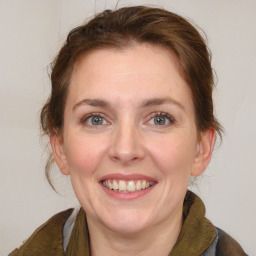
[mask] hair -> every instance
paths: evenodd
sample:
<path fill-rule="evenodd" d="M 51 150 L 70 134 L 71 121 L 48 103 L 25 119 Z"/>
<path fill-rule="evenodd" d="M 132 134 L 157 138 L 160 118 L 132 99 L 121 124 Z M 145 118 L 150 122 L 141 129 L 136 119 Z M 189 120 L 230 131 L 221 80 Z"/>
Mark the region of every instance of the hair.
<path fill-rule="evenodd" d="M 72 72 L 75 64 L 84 56 L 89 53 L 98 49 L 111 48 L 124 49 L 135 44 L 146 43 L 158 46 L 163 47 L 176 55 L 178 59 L 182 74 L 190 89 L 194 106 L 196 123 L 198 131 L 204 131 L 208 129 L 214 129 L 221 140 L 222 134 L 222 128 L 220 124 L 214 116 L 212 94 L 214 86 L 214 74 L 211 65 L 211 55 L 204 39 L 196 28 L 185 19 L 178 15 L 163 9 L 143 6 L 136 6 L 132 7 L 126 7 L 116 10 L 106 10 L 96 16 L 88 22 L 74 29 L 68 34 L 67 39 L 52 64 L 51 81 L 51 93 L 41 112 L 41 127 L 44 134 L 50 136 L 54 134 L 60 136 L 63 130 L 64 116 L 64 110 L 68 92 L 68 88 Z M 50 153 L 45 168 L 46 176 L 51 186 L 50 173 L 51 166 L 54 161 L 52 153 Z"/>

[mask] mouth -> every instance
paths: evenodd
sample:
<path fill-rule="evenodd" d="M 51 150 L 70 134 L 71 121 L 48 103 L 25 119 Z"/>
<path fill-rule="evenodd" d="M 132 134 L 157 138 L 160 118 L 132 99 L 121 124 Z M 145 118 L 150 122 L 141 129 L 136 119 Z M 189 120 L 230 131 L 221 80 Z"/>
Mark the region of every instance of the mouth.
<path fill-rule="evenodd" d="M 109 195 L 117 199 L 135 199 L 147 194 L 148 193 L 152 190 L 157 183 L 157 181 L 149 177 L 142 175 L 128 175 L 114 174 L 110 174 L 112 175 L 108 175 L 101 178 L 100 183 L 104 191 Z"/>
<path fill-rule="evenodd" d="M 128 193 L 132 193 L 136 191 L 139 191 L 147 189 L 151 187 L 155 184 L 155 182 L 151 182 L 144 180 L 127 180 L 129 181 L 121 180 L 113 180 L 107 179 L 109 180 L 104 180 L 102 181 L 102 185 L 107 188 L 116 192 Z"/>

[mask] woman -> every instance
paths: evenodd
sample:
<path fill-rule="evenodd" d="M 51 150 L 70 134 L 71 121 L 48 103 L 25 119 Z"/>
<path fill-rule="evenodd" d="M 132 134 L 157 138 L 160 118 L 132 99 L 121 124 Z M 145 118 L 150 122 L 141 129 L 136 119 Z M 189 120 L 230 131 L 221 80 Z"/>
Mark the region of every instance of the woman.
<path fill-rule="evenodd" d="M 65 175 L 69 175 L 76 195 L 81 205 L 81 209 L 70 209 L 56 215 L 36 230 L 21 248 L 14 250 L 11 255 L 156 255 L 246 255 L 240 245 L 223 231 L 215 227 L 204 216 L 204 205 L 198 197 L 187 189 L 190 177 L 202 174 L 209 163 L 217 134 L 221 137 L 221 127 L 213 114 L 212 92 L 213 88 L 213 76 L 209 53 L 204 41 L 196 29 L 182 17 L 161 9 L 138 6 L 103 12 L 88 23 L 71 31 L 66 42 L 60 51 L 53 65 L 51 77 L 52 85 L 52 92 L 41 113 L 41 122 L 44 132 L 49 136 L 54 158 L 61 172 Z M 49 180 L 49 172 L 53 157 L 49 155 L 46 171 Z"/>

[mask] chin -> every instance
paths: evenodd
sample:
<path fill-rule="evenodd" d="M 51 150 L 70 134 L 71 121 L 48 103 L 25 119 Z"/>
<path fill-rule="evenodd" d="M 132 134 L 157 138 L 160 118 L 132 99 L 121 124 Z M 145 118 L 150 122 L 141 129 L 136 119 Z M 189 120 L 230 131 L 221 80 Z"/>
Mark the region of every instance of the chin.
<path fill-rule="evenodd" d="M 104 226 L 108 228 L 110 230 L 117 233 L 121 234 L 125 234 L 125 235 L 138 233 L 142 231 L 147 229 L 149 221 L 148 222 L 149 216 L 145 216 L 145 212 L 143 213 L 139 213 L 138 210 L 134 209 L 134 210 L 123 211 L 117 212 L 113 215 L 113 214 L 106 219 L 105 217 L 102 221 Z"/>

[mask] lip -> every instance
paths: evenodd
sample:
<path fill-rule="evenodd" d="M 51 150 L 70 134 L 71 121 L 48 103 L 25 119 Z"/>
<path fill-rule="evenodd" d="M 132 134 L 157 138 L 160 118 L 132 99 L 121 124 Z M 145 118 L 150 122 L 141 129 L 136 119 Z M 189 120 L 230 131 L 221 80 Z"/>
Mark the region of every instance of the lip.
<path fill-rule="evenodd" d="M 118 200 L 132 200 L 140 198 L 146 195 L 154 189 L 157 184 L 157 182 L 154 178 L 147 176 L 139 174 L 133 174 L 125 175 L 118 173 L 114 174 L 113 172 L 113 174 L 109 174 L 104 176 L 100 178 L 99 183 L 104 192 L 111 197 Z M 108 187 L 103 186 L 102 182 L 105 180 L 122 180 L 127 181 L 132 180 L 136 181 L 137 180 L 145 180 L 148 182 L 154 182 L 154 184 L 150 187 L 146 189 L 141 190 L 127 193 L 122 192 L 118 192 L 107 188 Z"/>
<path fill-rule="evenodd" d="M 132 200 L 140 198 L 144 196 L 150 192 L 154 189 L 156 184 L 155 184 L 148 188 L 143 190 L 133 192 L 125 193 L 121 192 L 117 192 L 113 190 L 106 188 L 101 182 L 100 184 L 102 189 L 111 197 L 115 199 L 122 200 Z"/>
<path fill-rule="evenodd" d="M 153 178 L 145 175 L 137 174 L 132 174 L 126 175 L 118 173 L 113 173 L 104 176 L 100 178 L 99 182 L 101 182 L 105 180 L 114 180 L 112 179 L 118 180 L 122 180 L 126 181 L 133 180 L 145 180 L 149 182 L 152 182 L 157 183 L 156 179 Z"/>

